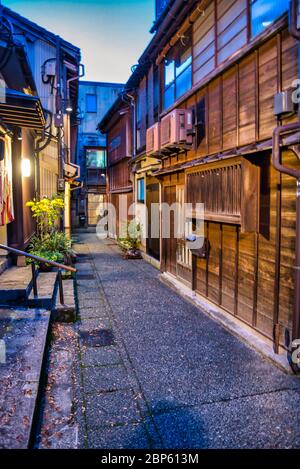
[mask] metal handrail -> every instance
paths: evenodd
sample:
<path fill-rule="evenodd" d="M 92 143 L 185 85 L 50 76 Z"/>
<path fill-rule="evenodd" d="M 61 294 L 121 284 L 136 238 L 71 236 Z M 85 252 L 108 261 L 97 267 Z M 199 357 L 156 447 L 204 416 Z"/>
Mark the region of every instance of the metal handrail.
<path fill-rule="evenodd" d="M 35 266 L 35 262 L 50 265 L 54 267 L 58 268 L 58 281 L 60 302 L 63 306 L 64 302 L 64 298 L 62 276 L 62 270 L 73 272 L 78 271 L 74 268 L 57 262 L 48 260 L 44 258 L 35 255 L 1 244 L 0 243 L 0 248 L 9 252 L 32 259 L 34 261 L 36 261 L 32 263 L 32 280 L 34 297 L 36 298 L 38 297 L 37 280 L 36 270 Z"/>
<path fill-rule="evenodd" d="M 5 245 L 0 244 L 0 249 L 6 250 L 15 254 L 24 256 L 28 258 L 30 258 L 38 262 L 48 264 L 54 267 L 56 267 L 62 270 L 66 270 L 69 271 L 74 272 L 78 271 L 75 268 L 58 263 L 54 261 L 51 261 L 41 257 L 22 251 L 19 250 Z"/>

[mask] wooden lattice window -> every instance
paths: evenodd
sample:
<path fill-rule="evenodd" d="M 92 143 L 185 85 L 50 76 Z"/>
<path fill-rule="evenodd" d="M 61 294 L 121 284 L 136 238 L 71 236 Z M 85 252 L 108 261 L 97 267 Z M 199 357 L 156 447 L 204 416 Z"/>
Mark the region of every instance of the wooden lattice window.
<path fill-rule="evenodd" d="M 206 220 L 237 224 L 241 224 L 241 231 L 257 231 L 258 227 L 259 195 L 259 168 L 250 162 L 245 157 L 228 159 L 221 163 L 217 162 L 201 166 L 197 169 L 187 173 L 187 202 L 193 205 L 193 212 L 197 203 L 204 203 L 204 216 Z"/>

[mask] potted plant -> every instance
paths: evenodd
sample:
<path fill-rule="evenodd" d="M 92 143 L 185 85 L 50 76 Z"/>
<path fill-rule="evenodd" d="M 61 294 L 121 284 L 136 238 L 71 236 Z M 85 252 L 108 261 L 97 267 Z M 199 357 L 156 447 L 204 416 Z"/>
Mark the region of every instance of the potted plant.
<path fill-rule="evenodd" d="M 59 195 L 56 194 L 49 198 L 45 196 L 40 199 L 34 199 L 26 203 L 26 207 L 30 207 L 32 214 L 33 218 L 35 218 L 37 223 L 37 238 L 43 239 L 46 235 L 51 234 L 56 230 L 58 223 L 62 216 L 62 211 L 64 208 L 64 202 L 63 198 Z"/>
<path fill-rule="evenodd" d="M 141 243 L 142 236 L 142 232 L 141 223 L 133 221 L 128 223 L 126 231 L 127 235 L 126 237 L 122 237 L 118 238 L 118 243 L 120 247 L 124 254 L 124 259 L 141 259 L 142 257 L 139 247 Z"/>
<path fill-rule="evenodd" d="M 63 257 L 61 253 L 53 251 L 49 251 L 45 249 L 41 250 L 34 250 L 34 249 L 30 251 L 30 253 L 36 256 L 41 257 L 53 262 L 59 262 L 57 263 L 63 262 Z M 39 270 L 43 272 L 50 272 L 53 268 L 50 264 L 44 263 L 39 263 Z M 34 261 L 30 260 L 29 260 L 30 263 Z"/>
<path fill-rule="evenodd" d="M 72 247 L 72 239 L 67 236 L 66 233 L 59 231 L 55 231 L 50 235 L 46 235 L 43 239 L 43 246 L 45 246 L 46 250 L 50 252 L 57 252 L 61 254 L 62 260 L 64 264 L 68 265 L 72 264 L 75 260 L 75 253 Z"/>
<path fill-rule="evenodd" d="M 52 198 L 44 197 L 40 199 L 34 199 L 26 204 L 31 209 L 33 216 L 36 220 L 37 224 L 37 232 L 36 236 L 32 237 L 29 252 L 34 255 L 56 262 L 70 264 L 74 261 L 75 254 L 72 248 L 72 241 L 65 233 L 58 230 L 58 223 L 61 217 L 62 211 L 64 207 L 64 202 L 61 196 L 55 194 Z M 40 263 L 40 270 L 47 271 L 51 270 L 51 266 L 48 264 L 44 264 Z"/>

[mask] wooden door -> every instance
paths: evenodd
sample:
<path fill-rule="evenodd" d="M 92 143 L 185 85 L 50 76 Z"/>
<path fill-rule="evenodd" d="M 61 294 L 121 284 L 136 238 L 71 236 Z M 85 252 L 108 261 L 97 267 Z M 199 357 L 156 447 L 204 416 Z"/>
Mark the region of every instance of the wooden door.
<path fill-rule="evenodd" d="M 170 210 L 170 236 L 164 239 L 165 253 L 165 270 L 171 274 L 176 275 L 176 261 L 177 241 L 175 237 L 174 216 L 174 212 Z M 164 202 L 169 204 L 170 208 L 176 201 L 176 185 L 170 186 L 165 187 L 164 192 Z M 167 222 L 167 220 L 164 221 Z"/>
<path fill-rule="evenodd" d="M 146 196 L 147 201 L 148 221 L 148 228 L 147 249 L 147 253 L 152 256 L 158 260 L 160 259 L 160 241 L 159 237 L 152 237 L 151 235 L 152 213 L 151 208 L 152 204 L 159 204 L 159 184 L 148 184 L 147 187 L 147 198 Z M 155 222 L 159 224 L 159 220 Z M 158 215 L 159 218 L 159 212 Z"/>

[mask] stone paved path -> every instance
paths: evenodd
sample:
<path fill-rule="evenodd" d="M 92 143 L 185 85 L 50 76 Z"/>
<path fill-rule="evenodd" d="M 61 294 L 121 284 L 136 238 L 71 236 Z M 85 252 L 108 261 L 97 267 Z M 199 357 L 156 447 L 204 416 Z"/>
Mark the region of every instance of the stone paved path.
<path fill-rule="evenodd" d="M 158 270 L 143 261 L 125 261 L 111 240 L 100 241 L 92 233 L 80 235 L 76 249 L 80 256 L 78 283 L 78 296 L 81 320 L 78 325 L 80 366 L 78 372 L 81 383 L 82 412 L 78 416 L 80 426 L 79 439 L 81 447 L 99 448 L 214 448 L 271 447 L 275 448 L 300 447 L 300 382 L 298 378 L 287 375 L 270 363 L 160 281 Z"/>

